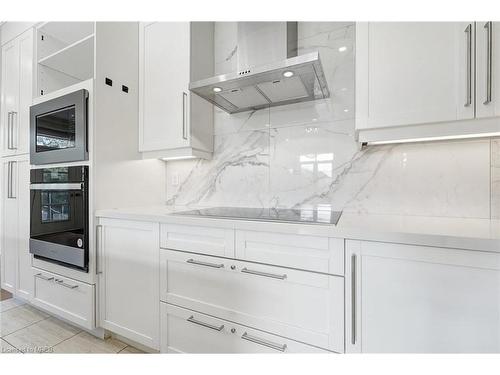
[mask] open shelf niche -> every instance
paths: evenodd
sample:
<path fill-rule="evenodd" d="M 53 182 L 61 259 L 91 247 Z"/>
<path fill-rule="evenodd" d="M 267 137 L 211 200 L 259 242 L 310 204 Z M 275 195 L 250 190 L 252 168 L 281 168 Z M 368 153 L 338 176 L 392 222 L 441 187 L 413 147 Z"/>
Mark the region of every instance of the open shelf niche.
<path fill-rule="evenodd" d="M 49 22 L 40 26 L 37 30 L 37 96 L 44 95 L 82 81 L 90 79 L 94 77 L 94 56 L 95 26 L 94 22 Z"/>

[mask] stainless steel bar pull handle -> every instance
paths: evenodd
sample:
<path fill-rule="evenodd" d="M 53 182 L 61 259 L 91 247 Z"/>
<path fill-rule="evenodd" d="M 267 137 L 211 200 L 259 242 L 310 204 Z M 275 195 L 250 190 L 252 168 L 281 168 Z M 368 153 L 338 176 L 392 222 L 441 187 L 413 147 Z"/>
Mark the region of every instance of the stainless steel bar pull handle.
<path fill-rule="evenodd" d="M 102 225 L 96 225 L 96 274 L 102 274 L 101 264 L 101 260 L 102 254 L 101 255 L 102 239 Z"/>
<path fill-rule="evenodd" d="M 12 171 L 11 164 L 12 166 L 12 161 L 9 161 L 7 164 L 7 197 L 8 199 L 12 198 L 12 186 L 11 182 L 12 178 Z"/>
<path fill-rule="evenodd" d="M 247 334 L 249 333 L 245 332 L 241 337 L 244 341 L 245 340 L 264 346 L 271 348 L 278 351 L 283 352 L 287 349 L 287 345 L 285 344 L 282 345 L 274 343 L 270 341 L 253 336 Z"/>
<path fill-rule="evenodd" d="M 351 344 L 355 346 L 357 339 L 357 332 L 356 317 L 357 313 L 356 298 L 356 286 L 357 268 L 356 270 L 357 264 L 357 258 L 354 253 L 351 257 Z"/>
<path fill-rule="evenodd" d="M 486 43 L 486 100 L 482 103 L 485 105 L 491 103 L 492 97 L 492 50 L 493 46 L 492 41 L 493 35 L 492 31 L 493 23 L 490 21 L 483 26 L 486 32 L 486 38 L 487 36 Z"/>
<path fill-rule="evenodd" d="M 241 270 L 242 274 L 243 273 L 266 277 L 283 280 L 285 280 L 287 277 L 286 273 L 281 275 L 275 274 L 264 272 L 247 269 L 246 267 Z"/>
<path fill-rule="evenodd" d="M 15 161 L 9 161 L 8 164 L 8 179 L 7 194 L 7 198 L 12 199 L 16 199 L 16 197 L 14 193 L 14 167 L 15 163 L 18 163 Z"/>
<path fill-rule="evenodd" d="M 11 113 L 11 135 L 10 133 L 11 139 L 11 148 L 12 150 L 16 150 L 17 148 L 17 142 L 14 142 L 18 140 L 15 138 L 14 125 L 14 117 L 15 115 L 17 121 L 17 112 L 13 111 Z M 17 126 L 16 127 L 17 129 Z"/>
<path fill-rule="evenodd" d="M 66 283 L 61 279 L 55 279 L 55 282 L 58 283 L 58 284 L 70 289 L 74 289 L 78 288 L 78 285 L 73 285 Z"/>
<path fill-rule="evenodd" d="M 51 281 L 55 278 L 53 277 L 44 276 L 43 274 L 39 273 L 34 276 L 36 277 L 46 281 Z"/>
<path fill-rule="evenodd" d="M 195 319 L 193 315 L 191 315 L 187 320 L 187 321 L 204 327 L 212 329 L 217 331 L 221 331 L 224 327 L 224 325 L 217 326 L 204 322 Z"/>
<path fill-rule="evenodd" d="M 13 150 L 13 112 L 11 111 L 8 112 L 7 131 L 7 147 L 9 150 Z"/>
<path fill-rule="evenodd" d="M 466 52 L 466 100 L 464 106 L 466 107 L 472 105 L 472 24 L 469 24 L 464 31 L 466 34 L 466 45 L 467 47 Z"/>
<path fill-rule="evenodd" d="M 213 268 L 223 268 L 224 266 L 224 264 L 218 264 L 206 262 L 194 260 L 195 259 L 189 259 L 185 262 L 192 264 L 193 264 L 210 267 Z"/>
<path fill-rule="evenodd" d="M 183 139 L 188 140 L 187 133 L 187 94 L 188 93 L 184 92 L 182 94 L 182 135 Z"/>

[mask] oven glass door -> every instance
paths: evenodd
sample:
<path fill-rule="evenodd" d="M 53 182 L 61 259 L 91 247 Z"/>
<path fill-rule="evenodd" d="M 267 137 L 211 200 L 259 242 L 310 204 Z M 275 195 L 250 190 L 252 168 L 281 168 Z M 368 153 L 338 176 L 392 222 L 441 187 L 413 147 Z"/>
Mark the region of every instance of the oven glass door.
<path fill-rule="evenodd" d="M 30 252 L 37 257 L 82 269 L 87 269 L 88 263 L 88 204 L 86 184 L 82 179 L 82 167 L 63 167 L 32 170 L 30 190 L 31 203 L 30 222 Z M 87 173 L 87 167 L 83 168 L 85 177 Z"/>
<path fill-rule="evenodd" d="M 75 122 L 75 105 L 66 108 L 36 116 L 36 153 L 57 150 L 66 149 L 75 147 L 75 139 L 76 135 Z"/>

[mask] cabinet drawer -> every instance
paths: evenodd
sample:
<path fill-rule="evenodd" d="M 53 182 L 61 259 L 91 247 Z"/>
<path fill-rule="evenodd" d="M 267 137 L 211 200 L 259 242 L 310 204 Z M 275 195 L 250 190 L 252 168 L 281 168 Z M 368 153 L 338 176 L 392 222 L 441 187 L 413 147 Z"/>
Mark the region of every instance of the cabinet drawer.
<path fill-rule="evenodd" d="M 193 252 L 200 252 L 205 254 L 234 258 L 234 230 L 230 229 L 224 229 L 200 226 L 181 225 L 173 224 L 163 224 L 161 227 L 161 232 L 160 247 L 168 249 L 172 249 Z"/>
<path fill-rule="evenodd" d="M 340 275 L 344 275 L 344 239 L 302 235 L 282 234 L 267 232 L 245 231 L 236 231 L 236 258 L 250 261 L 277 265 L 325 273 Z"/>
<path fill-rule="evenodd" d="M 330 353 L 324 350 L 264 332 L 190 310 L 164 303 L 161 303 L 161 353 L 168 353 Z"/>
<path fill-rule="evenodd" d="M 32 303 L 37 306 L 88 329 L 95 329 L 95 295 L 94 286 L 34 268 L 32 268 L 34 280 L 34 291 Z"/>
<path fill-rule="evenodd" d="M 259 329 L 333 351 L 343 351 L 344 324 L 344 279 L 340 277 L 215 257 L 192 254 L 169 250 L 163 250 L 161 256 L 161 297 L 162 301 L 198 311 Z"/>

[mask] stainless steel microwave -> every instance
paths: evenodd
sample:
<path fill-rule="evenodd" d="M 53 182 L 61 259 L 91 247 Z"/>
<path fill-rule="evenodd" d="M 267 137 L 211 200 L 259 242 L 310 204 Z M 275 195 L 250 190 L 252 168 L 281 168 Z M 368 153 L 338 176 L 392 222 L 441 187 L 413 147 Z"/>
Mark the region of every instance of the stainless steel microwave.
<path fill-rule="evenodd" d="M 30 164 L 37 165 L 81 161 L 88 160 L 88 90 L 83 89 L 34 105 L 30 107 Z"/>

